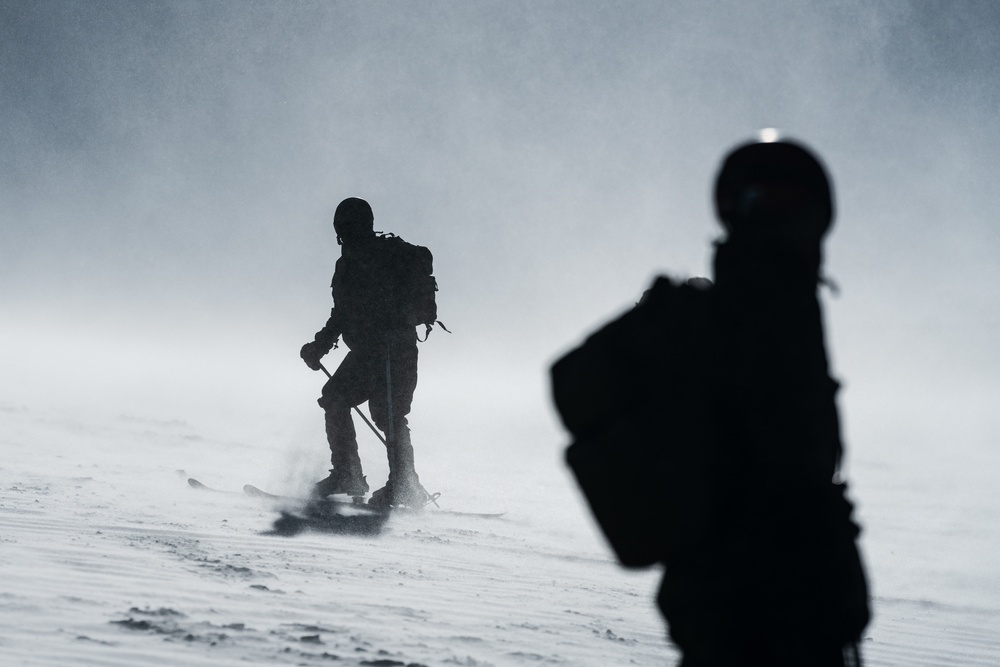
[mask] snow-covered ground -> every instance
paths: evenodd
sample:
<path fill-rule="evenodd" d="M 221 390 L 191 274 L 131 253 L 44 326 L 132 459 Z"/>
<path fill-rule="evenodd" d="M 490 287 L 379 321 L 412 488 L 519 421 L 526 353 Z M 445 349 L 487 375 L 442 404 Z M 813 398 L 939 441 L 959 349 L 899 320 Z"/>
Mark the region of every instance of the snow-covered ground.
<path fill-rule="evenodd" d="M 433 514 L 393 517 L 380 536 L 366 538 L 314 533 L 289 538 L 261 535 L 278 515 L 273 505 L 237 494 L 215 494 L 188 488 L 187 475 L 237 491 L 243 482 L 266 480 L 272 453 L 243 444 L 205 439 L 183 422 L 156 422 L 126 417 L 100 422 L 81 421 L 62 414 L 4 405 L 0 473 L 0 662 L 6 665 L 84 665 L 355 664 L 382 665 L 665 664 L 672 654 L 650 600 L 657 573 L 627 573 L 617 568 L 578 510 L 549 513 L 526 502 L 445 495 L 439 503 L 456 508 L 508 510 L 501 520 Z"/>
<path fill-rule="evenodd" d="M 442 491 L 441 506 L 474 511 L 504 510 L 499 520 L 436 514 L 394 516 L 377 538 L 308 533 L 290 539 L 263 534 L 278 515 L 275 505 L 237 493 L 247 481 L 284 493 L 299 493 L 315 471 L 296 458 L 295 448 L 261 443 L 269 438 L 224 438 L 189 421 L 82 412 L 9 402 L 0 405 L 0 663 L 7 665 L 179 665 L 265 664 L 416 665 L 668 665 L 677 660 L 653 603 L 659 571 L 629 572 L 616 566 L 558 460 L 559 442 L 519 443 L 516 456 L 499 455 L 487 462 L 494 484 L 485 484 L 481 468 L 465 480 L 453 470 L 476 469 L 474 452 L 449 451 L 452 472 L 425 446 L 422 473 L 427 486 Z M 918 446 L 900 460 L 853 454 L 852 476 L 865 530 L 863 544 L 874 584 L 876 617 L 863 643 L 868 666 L 1000 665 L 1000 582 L 994 560 L 1000 527 L 1000 505 L 991 480 L 998 460 L 990 450 L 957 444 L 934 461 Z M 185 482 L 190 475 L 232 494 L 193 491 Z M 366 461 L 378 459 L 370 434 L 361 433 Z M 377 485 L 385 470 L 373 461 L 368 472 Z M 322 458 L 322 440 L 309 444 Z"/>

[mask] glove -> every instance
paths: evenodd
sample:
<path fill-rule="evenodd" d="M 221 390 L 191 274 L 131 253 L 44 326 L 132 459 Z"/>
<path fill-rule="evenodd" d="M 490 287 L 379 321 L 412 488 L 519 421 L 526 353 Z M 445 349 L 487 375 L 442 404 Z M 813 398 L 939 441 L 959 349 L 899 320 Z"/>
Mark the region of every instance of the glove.
<path fill-rule="evenodd" d="M 314 371 L 320 370 L 322 357 L 326 354 L 327 350 L 316 341 L 312 341 L 303 345 L 300 352 L 300 356 L 307 366 Z"/>

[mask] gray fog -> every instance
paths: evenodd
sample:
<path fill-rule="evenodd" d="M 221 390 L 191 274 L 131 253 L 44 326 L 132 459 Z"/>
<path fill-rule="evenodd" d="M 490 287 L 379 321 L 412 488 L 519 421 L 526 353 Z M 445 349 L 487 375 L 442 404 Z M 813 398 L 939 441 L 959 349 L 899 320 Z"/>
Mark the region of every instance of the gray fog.
<path fill-rule="evenodd" d="M 448 475 L 463 474 L 498 485 L 515 484 L 520 465 L 557 470 L 565 439 L 547 399 L 546 367 L 593 329 L 634 303 L 656 274 L 708 275 L 713 240 L 719 235 L 708 196 L 723 153 L 767 126 L 804 141 L 823 157 L 834 179 L 838 215 L 827 245 L 825 272 L 840 290 L 823 294 L 834 372 L 843 382 L 841 408 L 864 521 L 865 467 L 891 465 L 938 503 L 967 507 L 996 489 L 983 471 L 999 469 L 1000 411 L 998 168 L 1000 152 L 1000 6 L 992 2 L 232 2 L 4 2 L 0 14 L 0 404 L 187 422 L 205 433 L 273 448 L 262 470 L 309 451 L 321 465 L 325 450 L 317 398 L 323 377 L 304 368 L 297 351 L 324 322 L 330 309 L 329 281 L 338 252 L 331 223 L 335 205 L 348 195 L 368 199 L 376 226 L 434 251 L 440 316 L 454 334 L 437 331 L 421 347 L 421 377 L 411 422 L 427 486 L 446 486 Z M 508 461 L 509 479 L 496 473 L 495 461 Z"/>

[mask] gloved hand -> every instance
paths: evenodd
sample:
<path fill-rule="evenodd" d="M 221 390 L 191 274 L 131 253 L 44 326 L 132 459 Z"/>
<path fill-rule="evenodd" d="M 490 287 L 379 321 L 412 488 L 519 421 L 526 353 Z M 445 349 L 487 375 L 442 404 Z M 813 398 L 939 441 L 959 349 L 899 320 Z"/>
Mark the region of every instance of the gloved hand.
<path fill-rule="evenodd" d="M 321 369 L 321 360 L 327 351 L 322 345 L 315 341 L 311 341 L 302 346 L 300 353 L 301 358 L 310 369 L 317 371 Z"/>

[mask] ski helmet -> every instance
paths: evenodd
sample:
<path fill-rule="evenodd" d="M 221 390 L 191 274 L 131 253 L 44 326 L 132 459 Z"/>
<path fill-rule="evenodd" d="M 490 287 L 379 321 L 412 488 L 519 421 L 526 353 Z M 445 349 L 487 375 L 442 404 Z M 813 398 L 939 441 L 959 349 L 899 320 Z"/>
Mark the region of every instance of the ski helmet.
<path fill-rule="evenodd" d="M 368 202 L 359 198 L 351 197 L 342 201 L 336 208 L 333 224 L 339 242 L 343 239 L 354 239 L 374 235 L 373 220 L 373 212 Z"/>
<path fill-rule="evenodd" d="M 767 139 L 743 144 L 732 151 L 724 160 L 716 180 L 714 196 L 717 214 L 722 224 L 730 234 L 741 234 L 749 231 L 769 229 L 811 233 L 817 241 L 827 232 L 832 223 L 834 211 L 832 188 L 825 169 L 815 155 L 800 143 L 763 134 Z"/>

